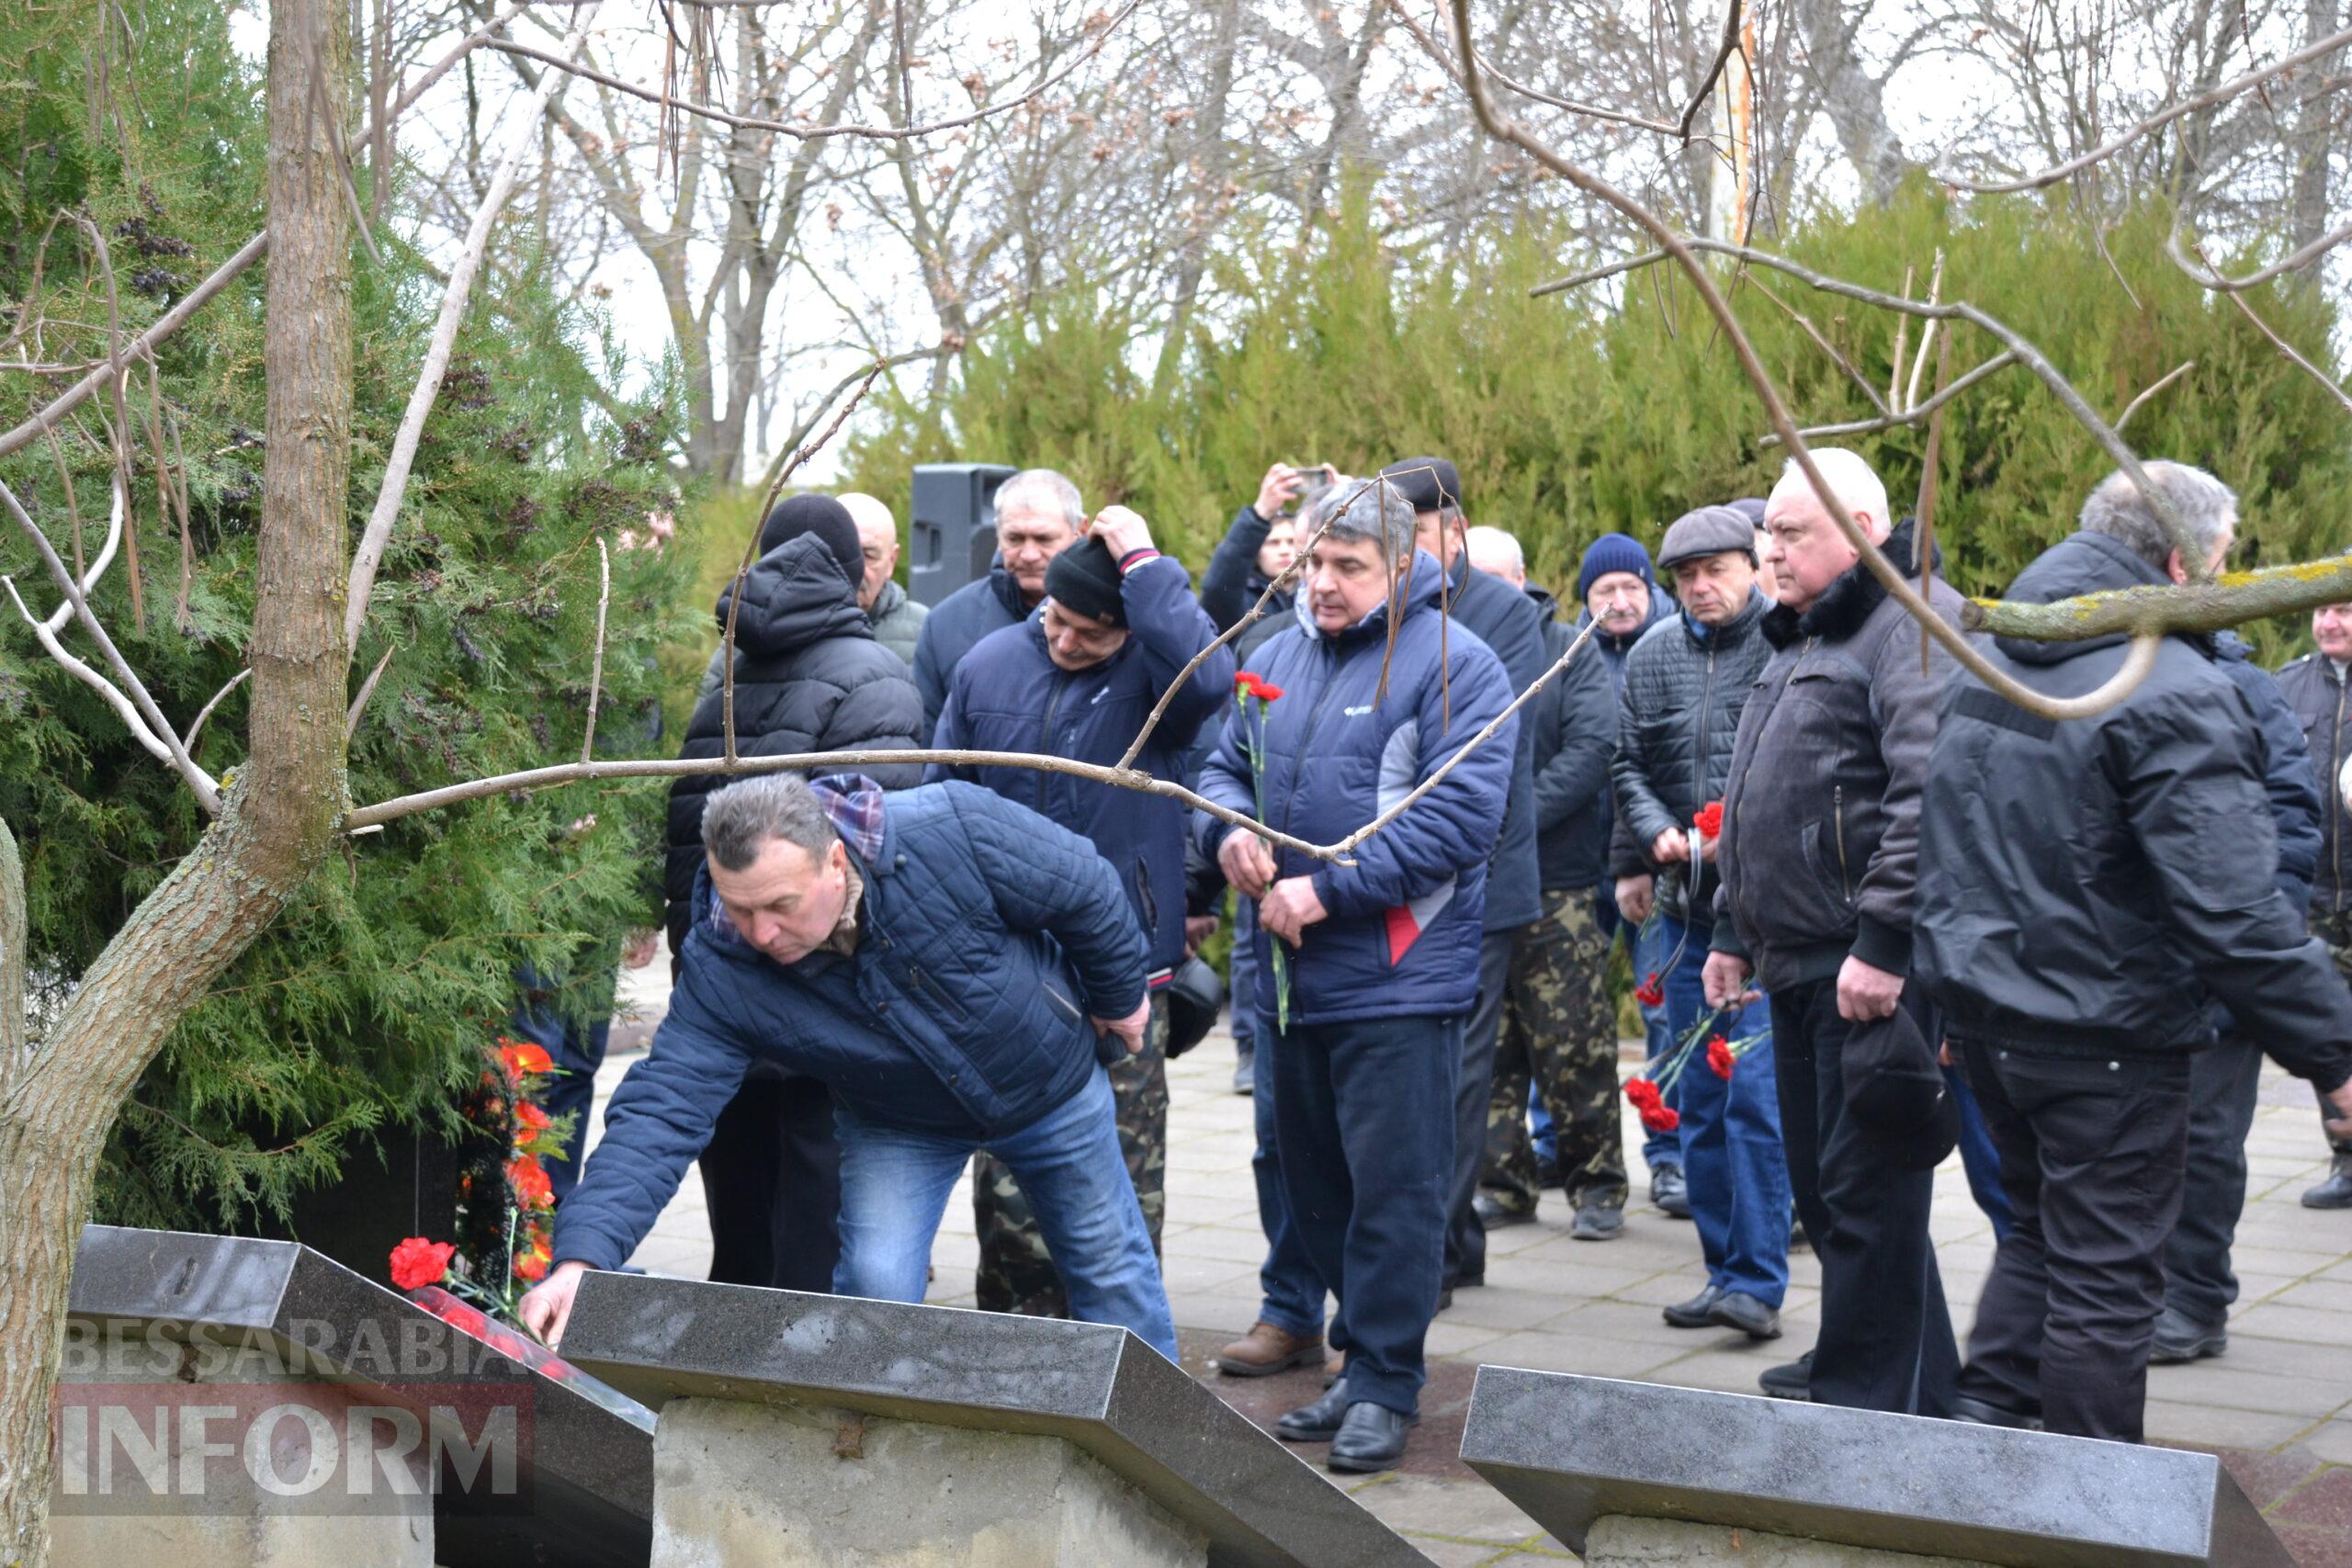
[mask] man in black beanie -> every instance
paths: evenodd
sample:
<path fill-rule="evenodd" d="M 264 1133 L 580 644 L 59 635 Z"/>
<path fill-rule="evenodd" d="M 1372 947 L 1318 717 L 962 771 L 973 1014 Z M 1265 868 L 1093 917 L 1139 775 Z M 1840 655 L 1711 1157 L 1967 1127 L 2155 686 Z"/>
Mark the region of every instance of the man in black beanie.
<path fill-rule="evenodd" d="M 1110 506 L 1044 568 L 1044 600 L 1024 621 L 984 636 L 955 667 L 933 743 L 936 749 L 1041 752 L 1102 765 L 1117 764 L 1178 674 L 1218 636 L 1180 562 L 1155 550 L 1146 521 L 1126 507 Z M 1185 956 L 1187 809 L 1180 803 L 1035 769 L 932 765 L 926 780 L 961 779 L 982 785 L 1090 840 L 1117 873 L 1148 947 L 1150 1006 L 1143 1050 L 1111 1064 L 1120 1139 L 1156 1250 L 1161 1228 L 1168 1090 L 1165 1066 L 1168 981 Z M 980 1252 L 976 1293 L 980 1309 L 1068 1316 L 1068 1296 L 1028 1205 L 1007 1168 L 986 1153 L 975 1159 L 973 1192 Z M 1233 656 L 1219 648 L 1180 687 L 1134 765 L 1158 778 L 1182 781 L 1202 727 L 1224 711 L 1234 685 Z"/>
<path fill-rule="evenodd" d="M 863 547 L 854 521 L 845 507 L 830 496 L 812 492 L 787 497 L 773 508 L 762 526 L 759 543 L 760 558 L 764 559 L 787 542 L 806 535 L 814 536 L 846 575 L 846 592 L 854 598 L 865 571 Z M 697 693 L 698 704 L 723 686 L 727 647 L 724 637 L 725 618 L 721 615 L 721 646 L 714 651 Z"/>

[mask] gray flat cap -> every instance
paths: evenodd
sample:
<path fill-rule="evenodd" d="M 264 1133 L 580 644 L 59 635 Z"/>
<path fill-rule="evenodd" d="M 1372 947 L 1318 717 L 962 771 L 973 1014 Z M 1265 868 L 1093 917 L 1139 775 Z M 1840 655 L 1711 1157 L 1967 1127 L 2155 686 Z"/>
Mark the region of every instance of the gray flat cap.
<path fill-rule="evenodd" d="M 1756 558 L 1755 527 L 1742 512 L 1729 505 L 1708 505 L 1685 513 L 1668 528 L 1656 560 L 1661 573 L 1681 562 L 1735 551 L 1747 555 L 1752 563 Z"/>

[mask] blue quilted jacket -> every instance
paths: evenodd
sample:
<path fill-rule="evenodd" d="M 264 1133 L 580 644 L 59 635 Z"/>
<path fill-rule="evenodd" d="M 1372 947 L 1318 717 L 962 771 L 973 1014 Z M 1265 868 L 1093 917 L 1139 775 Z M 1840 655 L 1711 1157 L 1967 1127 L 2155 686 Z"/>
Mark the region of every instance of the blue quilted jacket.
<path fill-rule="evenodd" d="M 786 966 L 743 942 L 701 881 L 678 982 L 648 1055 L 632 1066 L 608 1103 L 604 1137 L 558 1215 L 554 1257 L 607 1269 L 624 1262 L 652 1224 L 755 1058 L 822 1081 L 865 1121 L 978 1142 L 1023 1128 L 1078 1092 L 1117 1042 L 1099 1042 L 1088 1015 L 1124 1017 L 1144 999 L 1146 947 L 1116 874 L 1086 840 L 979 786 L 952 782 L 880 796 L 879 837 L 849 851 L 864 885 L 856 950 L 847 958 L 821 952 Z"/>

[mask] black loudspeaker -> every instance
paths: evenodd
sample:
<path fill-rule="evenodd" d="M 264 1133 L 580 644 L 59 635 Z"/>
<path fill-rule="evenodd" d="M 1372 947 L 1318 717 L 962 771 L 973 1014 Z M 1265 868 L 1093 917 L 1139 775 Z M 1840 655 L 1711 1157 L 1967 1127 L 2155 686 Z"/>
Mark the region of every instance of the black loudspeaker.
<path fill-rule="evenodd" d="M 934 464 L 915 466 L 912 476 L 908 576 L 910 596 L 917 602 L 932 607 L 961 587 L 986 576 L 995 551 L 994 496 L 999 487 L 1017 470 L 997 464 Z"/>

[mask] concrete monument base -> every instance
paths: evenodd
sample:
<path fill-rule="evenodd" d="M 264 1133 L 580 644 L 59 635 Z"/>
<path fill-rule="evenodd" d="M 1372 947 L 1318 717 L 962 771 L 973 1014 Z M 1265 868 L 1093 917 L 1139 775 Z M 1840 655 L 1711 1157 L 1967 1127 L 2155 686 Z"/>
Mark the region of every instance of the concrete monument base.
<path fill-rule="evenodd" d="M 1587 1568 L 1986 1568 L 1975 1560 L 1915 1554 L 1827 1542 L 1729 1527 L 1610 1514 L 1593 1522 L 1581 1558 Z"/>
<path fill-rule="evenodd" d="M 654 1444 L 654 1568 L 1089 1568 L 1110 1562 L 1139 1568 L 1199 1568 L 1208 1561 L 1206 1531 L 1178 1519 L 1094 1459 L 1061 1438 L 931 1424 L 794 1404 L 752 1404 L 717 1398 L 684 1398 L 662 1408 Z"/>

